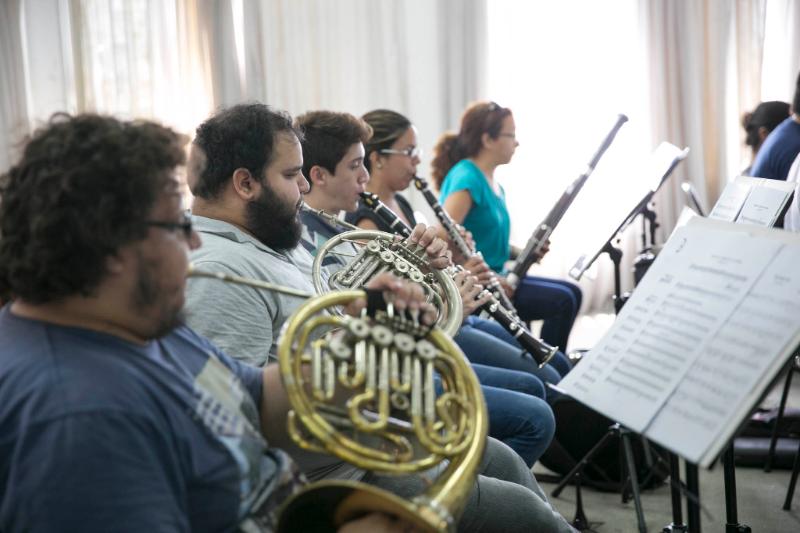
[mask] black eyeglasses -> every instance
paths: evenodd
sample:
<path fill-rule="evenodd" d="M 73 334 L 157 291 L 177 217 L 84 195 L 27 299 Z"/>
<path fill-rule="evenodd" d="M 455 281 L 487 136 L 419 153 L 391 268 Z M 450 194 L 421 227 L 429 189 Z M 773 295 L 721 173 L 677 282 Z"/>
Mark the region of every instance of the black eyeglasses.
<path fill-rule="evenodd" d="M 155 221 L 145 221 L 145 225 L 153 227 L 163 228 L 169 231 L 176 231 L 181 230 L 187 240 L 191 239 L 193 231 L 193 226 L 191 216 L 187 213 L 183 213 L 181 222 Z"/>

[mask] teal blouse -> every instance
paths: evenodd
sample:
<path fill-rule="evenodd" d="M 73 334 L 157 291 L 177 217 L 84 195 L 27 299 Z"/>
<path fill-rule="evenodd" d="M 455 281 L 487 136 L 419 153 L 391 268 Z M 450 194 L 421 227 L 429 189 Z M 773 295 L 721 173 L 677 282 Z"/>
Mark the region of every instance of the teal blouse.
<path fill-rule="evenodd" d="M 497 272 L 502 272 L 504 263 L 509 259 L 510 251 L 509 239 L 510 233 L 510 219 L 505 200 L 505 194 L 501 186 L 499 195 L 495 194 L 483 173 L 472 161 L 465 159 L 453 166 L 444 179 L 440 193 L 440 202 L 444 203 L 447 197 L 456 191 L 467 190 L 472 198 L 472 206 L 463 223 L 464 227 L 472 233 L 478 251 L 480 251 L 488 265 Z"/>

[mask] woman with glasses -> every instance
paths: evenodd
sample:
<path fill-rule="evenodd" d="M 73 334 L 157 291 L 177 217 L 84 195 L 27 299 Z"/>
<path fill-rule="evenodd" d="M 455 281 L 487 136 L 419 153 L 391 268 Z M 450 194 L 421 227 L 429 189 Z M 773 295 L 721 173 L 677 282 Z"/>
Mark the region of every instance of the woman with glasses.
<path fill-rule="evenodd" d="M 478 102 L 468 106 L 462 117 L 458 134 L 448 133 L 442 136 L 434 149 L 435 155 L 432 165 L 432 178 L 440 193 L 440 200 L 451 217 L 472 233 L 477 248 L 494 271 L 502 273 L 512 251 L 509 243 L 510 219 L 505 200 L 504 190 L 494 178 L 495 168 L 510 162 L 518 145 L 514 120 L 511 110 L 492 102 Z M 578 286 L 570 282 L 540 277 L 527 276 L 519 283 L 515 294 L 507 284 L 506 289 L 513 298 L 520 317 L 526 321 L 544 319 L 542 337 L 547 343 L 565 350 L 571 329 L 581 305 L 581 292 Z"/>
<path fill-rule="evenodd" d="M 374 110 L 360 117 L 373 128 L 373 136 L 365 145 L 365 165 L 370 174 L 370 180 L 367 185 L 367 191 L 377 194 L 382 202 L 395 213 L 411 228 L 416 224 L 412 207 L 402 195 L 397 194 L 410 186 L 420 161 L 421 152 L 418 146 L 417 130 L 407 118 L 390 110 Z M 387 231 L 391 229 L 383 227 L 380 218 L 362 202 L 355 213 L 348 213 L 347 220 L 365 229 Z"/>
<path fill-rule="evenodd" d="M 412 207 L 400 193 L 408 187 L 416 173 L 420 158 L 416 128 L 407 117 L 390 110 L 374 110 L 361 117 L 373 129 L 373 135 L 365 144 L 365 165 L 370 174 L 367 190 L 378 195 L 380 199 L 412 228 L 416 222 Z M 496 322 L 469 315 L 455 339 L 472 363 L 526 372 L 535 376 L 546 383 L 557 384 L 570 367 L 567 358 L 560 352 L 549 364 L 542 368 L 529 356 L 520 356 L 521 348 L 512 335 Z M 347 221 L 366 229 L 374 229 L 391 232 L 390 228 L 371 210 L 361 203 L 357 211 L 347 214 Z M 472 261 L 463 265 L 480 279 L 479 267 L 475 267 Z M 546 389 L 548 403 L 558 395 L 554 390 Z M 488 269 L 482 261 L 483 268 Z"/>

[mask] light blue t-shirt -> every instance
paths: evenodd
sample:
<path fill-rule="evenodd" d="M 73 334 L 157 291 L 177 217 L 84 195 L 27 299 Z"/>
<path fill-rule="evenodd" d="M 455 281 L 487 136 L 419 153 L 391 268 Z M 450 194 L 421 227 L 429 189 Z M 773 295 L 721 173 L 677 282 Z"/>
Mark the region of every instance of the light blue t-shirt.
<path fill-rule="evenodd" d="M 510 219 L 506 204 L 504 191 L 501 186 L 499 195 L 495 194 L 483 173 L 472 161 L 464 159 L 452 167 L 445 177 L 440 192 L 440 202 L 444 203 L 447 197 L 456 191 L 467 190 L 472 198 L 472 206 L 462 225 L 472 233 L 477 249 L 483 256 L 488 265 L 495 271 L 501 272 L 504 264 L 509 258 Z"/>

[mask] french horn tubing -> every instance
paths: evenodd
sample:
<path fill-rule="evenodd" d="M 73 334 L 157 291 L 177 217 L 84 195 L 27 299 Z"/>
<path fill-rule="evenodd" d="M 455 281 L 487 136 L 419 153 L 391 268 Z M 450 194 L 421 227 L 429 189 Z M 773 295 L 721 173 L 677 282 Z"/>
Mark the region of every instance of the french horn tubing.
<path fill-rule="evenodd" d="M 433 304 L 438 311 L 437 325 L 446 333 L 452 336 L 456 333 L 461 324 L 463 317 L 461 297 L 456 284 L 446 271 L 430 268 L 423 248 L 398 239 L 393 235 L 381 231 L 358 229 L 336 235 L 321 246 L 315 256 L 312 268 L 312 277 L 316 291 L 320 294 L 331 291 L 352 289 L 361 287 L 374 277 L 383 272 L 390 272 L 399 277 L 417 283 L 423 287 L 428 302 Z M 336 254 L 335 249 L 345 243 L 355 244 L 359 251 L 341 270 L 330 276 L 326 284 L 322 276 L 322 263 L 330 254 Z"/>
<path fill-rule="evenodd" d="M 291 407 L 288 431 L 294 441 L 303 448 L 329 453 L 362 469 L 400 475 L 422 472 L 447 461 L 446 467 L 423 494 L 406 499 L 361 482 L 331 480 L 313 483 L 288 499 L 279 513 L 278 532 L 308 530 L 309 524 L 335 527 L 370 512 L 382 512 L 399 517 L 423 531 L 453 531 L 471 490 L 484 452 L 489 420 L 480 386 L 464 355 L 448 335 L 439 328 L 419 324 L 415 317 L 396 314 L 390 302 L 385 310 L 354 317 L 330 312 L 366 295 L 361 289 L 315 295 L 291 314 L 278 340 L 278 364 Z M 190 269 L 188 276 L 199 276 L 305 298 L 308 293 L 251 279 Z M 437 396 L 434 386 L 434 375 L 438 376 L 443 392 Z"/>

